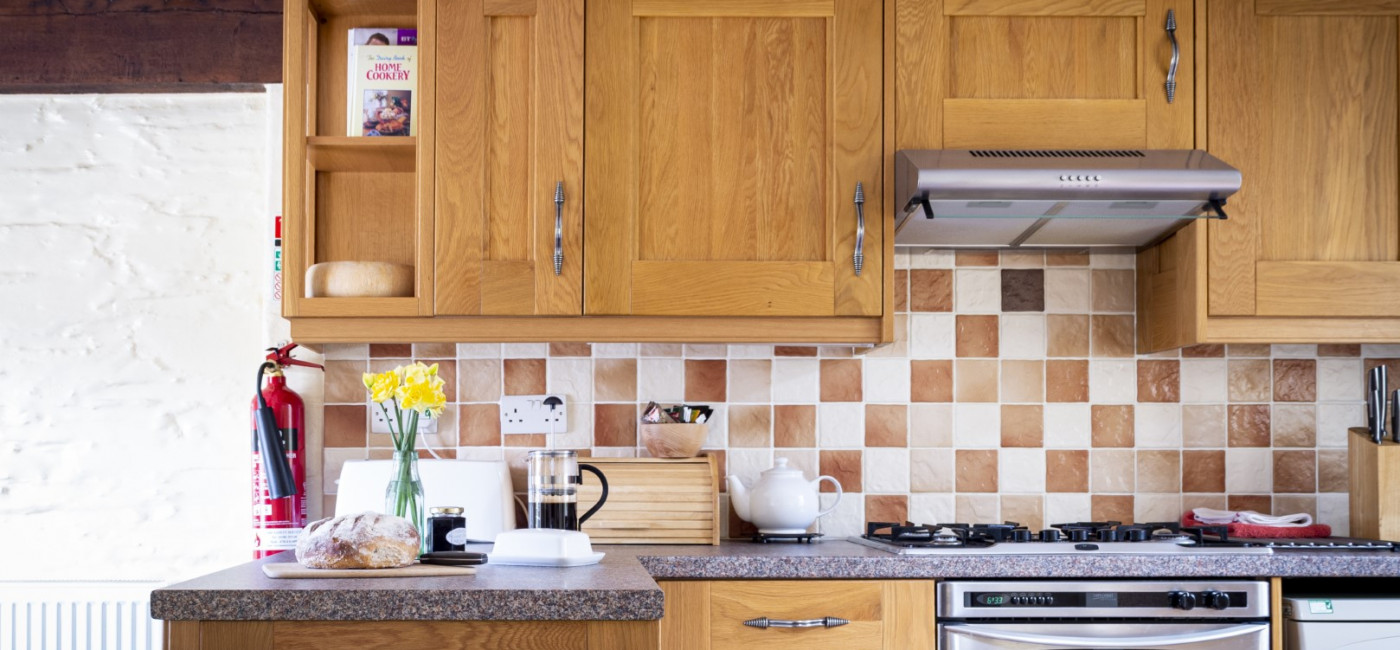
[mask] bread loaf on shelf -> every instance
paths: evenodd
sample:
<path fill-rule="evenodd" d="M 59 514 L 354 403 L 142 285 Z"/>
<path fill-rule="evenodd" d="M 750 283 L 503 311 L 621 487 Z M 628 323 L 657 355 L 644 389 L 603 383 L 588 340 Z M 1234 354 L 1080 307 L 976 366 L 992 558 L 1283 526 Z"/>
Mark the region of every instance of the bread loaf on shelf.
<path fill-rule="evenodd" d="M 387 568 L 411 565 L 418 556 L 420 537 L 412 523 L 402 518 L 371 512 L 318 520 L 308 525 L 300 534 L 295 551 L 297 561 L 305 567 L 326 569 Z"/>

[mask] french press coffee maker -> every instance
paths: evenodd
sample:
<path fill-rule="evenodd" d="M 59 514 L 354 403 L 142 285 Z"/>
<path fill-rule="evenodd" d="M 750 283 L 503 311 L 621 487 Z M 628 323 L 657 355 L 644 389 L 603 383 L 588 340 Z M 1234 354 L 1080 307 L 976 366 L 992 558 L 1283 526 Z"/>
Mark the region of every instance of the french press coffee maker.
<path fill-rule="evenodd" d="M 541 528 L 571 530 L 579 530 L 582 523 L 602 507 L 608 497 L 608 483 L 602 472 L 592 465 L 578 463 L 577 452 L 572 450 L 533 450 L 528 453 L 528 520 L 530 528 Z M 598 502 L 580 517 L 577 513 L 578 488 L 581 483 L 581 470 L 590 472 L 597 477 L 602 489 Z"/>

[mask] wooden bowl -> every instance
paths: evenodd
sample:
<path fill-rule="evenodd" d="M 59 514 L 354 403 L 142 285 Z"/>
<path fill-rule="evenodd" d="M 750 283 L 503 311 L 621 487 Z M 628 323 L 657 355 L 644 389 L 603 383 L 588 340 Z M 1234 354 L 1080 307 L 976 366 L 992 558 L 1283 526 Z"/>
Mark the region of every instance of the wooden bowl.
<path fill-rule="evenodd" d="M 707 423 L 682 423 L 652 424 L 642 423 L 640 427 L 641 441 L 654 458 L 690 458 L 696 456 L 705 441 L 708 431 Z"/>
<path fill-rule="evenodd" d="M 305 297 L 412 297 L 414 293 L 414 267 L 410 265 L 370 261 L 338 261 L 314 264 L 307 269 L 305 277 Z"/>

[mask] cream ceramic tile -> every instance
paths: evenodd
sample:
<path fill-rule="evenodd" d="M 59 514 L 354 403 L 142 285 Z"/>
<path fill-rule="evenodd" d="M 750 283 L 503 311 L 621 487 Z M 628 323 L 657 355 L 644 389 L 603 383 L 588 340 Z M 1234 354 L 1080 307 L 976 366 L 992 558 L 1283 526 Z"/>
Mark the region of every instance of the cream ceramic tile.
<path fill-rule="evenodd" d="M 864 444 L 864 406 L 859 403 L 841 403 L 832 402 L 819 404 L 817 410 L 818 444 L 822 449 L 851 449 L 862 448 Z"/>
<path fill-rule="evenodd" d="M 323 347 L 324 358 L 327 360 L 363 360 L 369 358 L 368 344 L 328 344 Z"/>
<path fill-rule="evenodd" d="M 997 448 L 1000 443 L 1000 405 L 996 403 L 958 403 L 953 405 L 954 425 L 953 441 L 955 447 L 962 449 L 984 448 Z"/>
<path fill-rule="evenodd" d="M 773 346 L 769 345 L 729 345 L 729 357 L 733 359 L 765 359 L 773 356 Z"/>
<path fill-rule="evenodd" d="M 1045 255 L 1043 251 L 1037 250 L 1001 250 L 1000 255 L 1000 268 L 1031 269 L 1038 269 L 1045 267 Z"/>
<path fill-rule="evenodd" d="M 1187 448 L 1221 448 L 1227 446 L 1227 409 L 1225 404 L 1213 404 L 1209 405 L 1182 405 L 1182 430 L 1183 446 Z"/>
<path fill-rule="evenodd" d="M 1352 401 L 1364 399 L 1364 361 L 1359 358 L 1345 358 L 1329 359 L 1325 358 L 1317 360 L 1317 401 Z"/>
<path fill-rule="evenodd" d="M 1090 451 L 1090 489 L 1092 493 L 1132 493 L 1134 489 L 1136 469 L 1135 453 L 1131 450 L 1109 449 L 1096 449 Z"/>
<path fill-rule="evenodd" d="M 1134 504 L 1134 521 L 1139 522 L 1175 522 L 1180 520 L 1183 512 L 1182 505 L 1182 497 L 1178 494 L 1140 494 L 1135 495 Z"/>
<path fill-rule="evenodd" d="M 593 452 L 594 457 L 611 458 L 632 458 L 639 457 L 638 449 L 633 447 L 594 447 Z"/>
<path fill-rule="evenodd" d="M 367 450 L 363 448 L 324 448 L 322 452 L 322 493 L 326 495 L 338 494 L 337 484 L 344 463 L 348 460 L 363 460 L 367 458 Z"/>
<path fill-rule="evenodd" d="M 502 358 L 543 358 L 548 356 L 548 343 L 504 343 L 501 348 Z"/>
<path fill-rule="evenodd" d="M 807 404 L 816 403 L 819 398 L 820 361 L 816 359 L 802 358 L 776 358 L 773 362 L 773 398 L 775 403 L 790 404 Z"/>
<path fill-rule="evenodd" d="M 568 422 L 568 432 L 562 432 L 554 434 L 554 447 L 561 449 L 585 449 L 593 447 L 593 404 L 586 402 L 571 401 L 566 402 Z"/>
<path fill-rule="evenodd" d="M 1057 523 L 1091 521 L 1091 495 L 1086 493 L 1058 493 L 1054 494 L 1047 494 L 1045 500 L 1045 521 L 1048 526 Z"/>
<path fill-rule="evenodd" d="M 915 359 L 948 359 L 954 357 L 955 335 L 955 320 L 952 314 L 920 314 L 909 314 L 910 356 Z"/>
<path fill-rule="evenodd" d="M 680 359 L 663 358 L 659 359 L 643 358 L 638 360 L 638 402 L 656 401 L 662 403 L 672 403 L 684 401 L 684 387 L 685 373 L 684 362 Z M 596 354 L 598 348 L 595 344 L 594 349 Z"/>
<path fill-rule="evenodd" d="M 709 449 L 718 449 L 726 447 L 728 439 L 728 405 L 712 405 L 713 413 L 707 422 L 708 426 L 706 438 L 702 448 Z"/>
<path fill-rule="evenodd" d="M 593 354 L 596 357 L 623 358 L 638 356 L 639 351 L 638 344 L 632 343 L 597 343 L 593 345 Z"/>
<path fill-rule="evenodd" d="M 860 493 L 845 494 L 838 501 L 835 493 L 824 493 L 819 496 L 822 510 L 834 507 L 831 512 L 818 519 L 816 523 L 817 528 L 827 539 L 839 539 L 850 536 L 864 534 L 865 530 L 864 501 Z"/>
<path fill-rule="evenodd" d="M 909 269 L 950 269 L 955 267 L 955 252 L 951 250 L 927 248 L 929 249 L 909 249 Z"/>
<path fill-rule="evenodd" d="M 910 495 L 909 506 L 909 514 L 911 521 L 922 523 L 934 523 L 954 521 L 956 516 L 955 503 L 955 495 L 946 493 L 915 493 Z"/>
<path fill-rule="evenodd" d="M 897 314 L 894 318 L 894 340 L 890 343 L 878 346 L 865 352 L 864 357 L 869 358 L 907 358 L 909 354 L 908 314 Z"/>
<path fill-rule="evenodd" d="M 1332 527 L 1333 536 L 1346 536 L 1350 534 L 1349 527 L 1349 495 L 1344 493 L 1325 493 L 1317 495 L 1318 523 L 1326 524 Z"/>
<path fill-rule="evenodd" d="M 1045 492 L 1045 452 L 1039 448 L 1004 448 L 998 452 L 999 472 L 998 488 L 1001 494 L 1037 494 Z"/>
<path fill-rule="evenodd" d="M 1137 393 L 1136 386 L 1137 369 L 1136 361 L 1131 359 L 1118 360 L 1092 359 L 1089 362 L 1090 402 L 1098 404 L 1125 404 L 1135 402 Z"/>
<path fill-rule="evenodd" d="M 800 470 L 805 478 L 809 480 L 814 479 L 821 475 L 819 468 L 819 458 L 818 451 L 814 449 L 783 449 L 774 451 L 774 457 L 775 463 L 778 458 L 787 458 L 789 462 L 789 467 Z"/>
<path fill-rule="evenodd" d="M 1137 448 L 1173 449 L 1181 447 L 1182 433 L 1181 405 L 1173 403 L 1141 403 L 1136 406 L 1135 419 L 1135 440 Z"/>
<path fill-rule="evenodd" d="M 1091 443 L 1091 405 L 1086 403 L 1051 403 L 1044 406 L 1044 448 L 1067 449 L 1077 449 L 1088 448 Z"/>
<path fill-rule="evenodd" d="M 1000 312 L 1001 300 L 1000 271 L 996 269 L 959 269 L 954 272 L 954 310 L 959 314 L 992 314 Z"/>
<path fill-rule="evenodd" d="M 1366 423 L 1364 403 L 1326 403 L 1317 405 L 1317 445 L 1321 448 L 1343 448 L 1347 446 L 1347 429 L 1353 427 L 1364 427 Z"/>
<path fill-rule="evenodd" d="M 1045 272 L 1045 307 L 1047 313 L 1090 313 L 1090 281 L 1091 275 L 1089 269 L 1059 268 L 1048 268 Z"/>
<path fill-rule="evenodd" d="M 768 470 L 774 466 L 774 453 L 772 449 L 729 449 L 726 456 L 727 470 L 729 474 L 738 476 L 749 482 L 758 481 L 761 472 Z"/>
<path fill-rule="evenodd" d="M 1182 359 L 1180 363 L 1180 379 L 1181 401 L 1185 403 L 1209 403 L 1221 401 L 1228 393 L 1228 374 L 1226 359 Z"/>
<path fill-rule="evenodd" d="M 591 359 L 581 358 L 551 357 L 547 362 L 547 390 L 554 394 L 563 394 L 568 402 L 593 402 L 593 363 Z"/>
<path fill-rule="evenodd" d="M 1313 358 L 1317 356 L 1317 346 L 1314 344 L 1276 344 L 1272 346 L 1272 356 L 1275 358 Z"/>
<path fill-rule="evenodd" d="M 1005 359 L 1043 359 L 1046 355 L 1046 319 L 1043 314 L 1029 313 L 1017 314 L 1005 313 L 1000 316 L 1000 358 Z"/>
<path fill-rule="evenodd" d="M 727 364 L 728 378 L 728 396 L 730 402 L 767 404 L 772 402 L 772 362 L 767 359 L 732 360 Z"/>
<path fill-rule="evenodd" d="M 897 270 L 906 270 L 910 269 L 910 249 L 902 248 L 895 251 L 893 262 L 894 268 Z"/>
<path fill-rule="evenodd" d="M 952 492 L 954 488 L 954 450 L 944 448 L 942 449 L 910 449 L 910 489 L 914 492 Z"/>
<path fill-rule="evenodd" d="M 1267 494 L 1272 492 L 1272 450 L 1268 448 L 1231 448 L 1226 450 L 1226 492 L 1233 494 Z"/>
<path fill-rule="evenodd" d="M 914 403 L 909 405 L 909 430 L 911 447 L 951 447 L 953 438 L 953 406 L 949 404 Z"/>
<path fill-rule="evenodd" d="M 1361 347 L 1361 356 L 1364 358 L 1393 358 L 1400 357 L 1400 344 L 1363 344 Z"/>
<path fill-rule="evenodd" d="M 865 493 L 886 494 L 904 494 L 910 491 L 910 475 L 911 457 L 909 449 L 891 448 L 867 448 L 863 454 L 863 473 L 864 489 Z"/>
<path fill-rule="evenodd" d="M 863 371 L 865 401 L 872 403 L 908 403 L 910 399 L 910 362 L 906 359 L 873 359 L 865 359 Z"/>
<path fill-rule="evenodd" d="M 705 344 L 701 345 L 691 344 L 684 345 L 684 355 L 688 358 L 726 358 L 728 353 L 728 346 L 721 344 Z"/>
<path fill-rule="evenodd" d="M 994 493 L 986 494 L 957 494 L 954 499 L 955 511 L 954 516 L 957 521 L 972 521 L 976 522 L 995 521 L 1001 521 L 999 495 Z"/>
<path fill-rule="evenodd" d="M 501 358 L 501 344 L 478 344 L 458 343 L 456 350 L 456 354 L 458 358 L 480 358 L 484 359 Z"/>
<path fill-rule="evenodd" d="M 1136 269 L 1136 256 L 1131 253 L 1111 253 L 1091 252 L 1090 257 L 1090 266 L 1094 268 Z"/>

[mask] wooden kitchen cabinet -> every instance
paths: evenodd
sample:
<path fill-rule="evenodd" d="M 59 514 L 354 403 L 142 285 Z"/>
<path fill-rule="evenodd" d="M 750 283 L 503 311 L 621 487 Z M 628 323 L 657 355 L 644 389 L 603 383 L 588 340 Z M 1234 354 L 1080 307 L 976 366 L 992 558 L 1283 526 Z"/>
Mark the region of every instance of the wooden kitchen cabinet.
<path fill-rule="evenodd" d="M 1148 351 L 1200 343 L 1376 342 L 1400 340 L 1400 177 L 1397 173 L 1397 124 L 1400 120 L 1397 81 L 1400 3 L 1353 0 L 1212 0 L 1205 4 L 1205 90 L 1198 144 L 1243 172 L 1243 188 L 1227 204 L 1228 220 L 1194 225 L 1139 257 L 1139 351 Z"/>
<path fill-rule="evenodd" d="M 707 650 L 787 648 L 858 650 L 931 650 L 935 647 L 934 580 L 734 580 L 730 581 L 660 581 L 665 597 L 665 615 L 661 621 L 661 650 Z M 849 624 L 829 628 L 819 627 L 800 629 L 774 628 L 762 629 L 744 625 L 744 621 L 761 618 L 798 620 L 834 617 L 850 620 Z"/>

